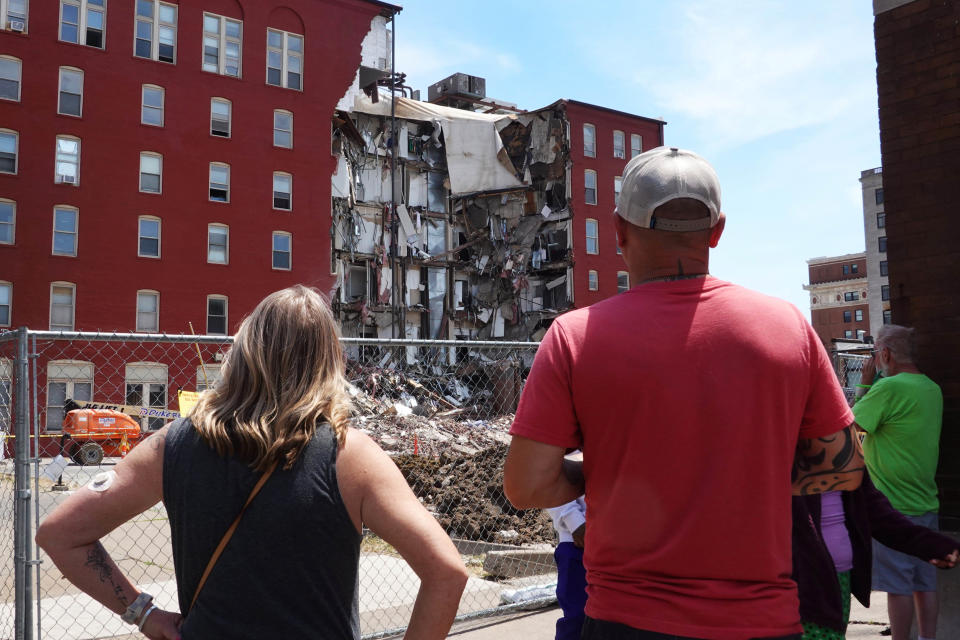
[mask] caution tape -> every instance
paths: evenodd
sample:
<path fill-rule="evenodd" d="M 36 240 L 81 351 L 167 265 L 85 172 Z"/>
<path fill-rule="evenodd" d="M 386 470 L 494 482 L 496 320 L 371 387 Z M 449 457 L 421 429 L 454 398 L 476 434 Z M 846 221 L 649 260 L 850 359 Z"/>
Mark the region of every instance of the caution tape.
<path fill-rule="evenodd" d="M 97 409 L 117 411 L 135 417 L 140 417 L 174 419 L 181 417 L 181 413 L 177 411 L 160 408 L 131 405 L 96 402 L 77 400 L 72 400 L 76 405 L 84 409 Z"/>

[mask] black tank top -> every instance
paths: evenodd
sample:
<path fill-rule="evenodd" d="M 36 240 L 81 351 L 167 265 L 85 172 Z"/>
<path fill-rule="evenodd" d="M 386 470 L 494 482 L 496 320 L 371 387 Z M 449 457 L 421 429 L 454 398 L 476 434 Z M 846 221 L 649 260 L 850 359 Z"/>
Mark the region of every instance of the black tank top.
<path fill-rule="evenodd" d="M 337 442 L 329 425 L 321 424 L 291 470 L 277 469 L 254 499 L 213 570 L 182 627 L 183 640 L 237 639 L 359 639 L 358 606 L 358 566 L 361 536 L 356 531 L 340 495 L 336 474 Z M 181 612 L 186 611 L 201 576 L 217 544 L 242 507 L 260 474 L 235 459 L 221 457 L 204 442 L 187 418 L 172 423 L 165 442 L 163 473 L 163 497 L 171 527 L 174 564 Z"/>

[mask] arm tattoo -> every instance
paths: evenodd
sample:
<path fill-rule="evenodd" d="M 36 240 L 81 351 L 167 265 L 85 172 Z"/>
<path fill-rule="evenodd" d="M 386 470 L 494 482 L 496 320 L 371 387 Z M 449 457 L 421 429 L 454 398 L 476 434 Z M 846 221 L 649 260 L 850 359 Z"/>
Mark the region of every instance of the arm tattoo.
<path fill-rule="evenodd" d="M 98 541 L 92 545 L 88 553 L 84 565 L 93 569 L 102 583 L 109 582 L 119 602 L 125 606 L 130 606 L 122 586 L 118 584 L 114 581 L 114 571 L 111 565 L 111 561 L 105 549 L 101 543 Z"/>
<path fill-rule="evenodd" d="M 791 477 L 793 484 L 799 488 L 801 495 L 815 494 L 842 488 L 854 477 L 862 473 L 864 467 L 862 457 L 856 442 L 853 428 L 849 427 L 840 432 L 816 439 L 803 439 L 799 440 Z M 828 449 L 835 452 L 831 459 L 827 461 Z"/>

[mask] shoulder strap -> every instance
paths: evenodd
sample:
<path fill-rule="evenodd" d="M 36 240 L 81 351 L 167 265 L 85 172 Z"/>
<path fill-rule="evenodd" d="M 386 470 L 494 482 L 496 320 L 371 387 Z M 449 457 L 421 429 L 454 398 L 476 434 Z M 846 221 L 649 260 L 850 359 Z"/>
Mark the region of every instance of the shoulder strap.
<path fill-rule="evenodd" d="M 238 526 L 243 515 L 255 497 L 272 474 L 277 466 L 277 462 L 274 462 L 264 473 L 253 488 L 239 514 L 225 533 L 212 555 L 199 581 L 187 612 L 193 607 L 202 589 L 212 570 Z"/>

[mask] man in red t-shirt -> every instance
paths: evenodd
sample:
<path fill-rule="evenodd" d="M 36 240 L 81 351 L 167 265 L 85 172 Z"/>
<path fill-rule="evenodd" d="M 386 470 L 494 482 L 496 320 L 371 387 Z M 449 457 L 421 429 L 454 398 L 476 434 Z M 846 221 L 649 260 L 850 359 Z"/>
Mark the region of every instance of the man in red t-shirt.
<path fill-rule="evenodd" d="M 706 160 L 691 152 L 662 146 L 635 157 L 626 166 L 615 224 L 633 288 L 623 294 L 558 317 L 545 336 L 530 372 L 511 431 L 513 439 L 505 466 L 504 489 L 517 508 L 550 507 L 568 502 L 585 491 L 589 514 L 585 542 L 588 594 L 583 638 L 744 640 L 755 638 L 801 638 L 796 587 L 791 580 L 791 494 L 857 488 L 863 465 L 852 417 L 825 350 L 804 316 L 790 304 L 717 279 L 708 274 L 708 251 L 717 245 L 724 226 L 718 177 Z M 583 448 L 582 480 L 564 472 L 563 454 L 568 448 Z"/>

